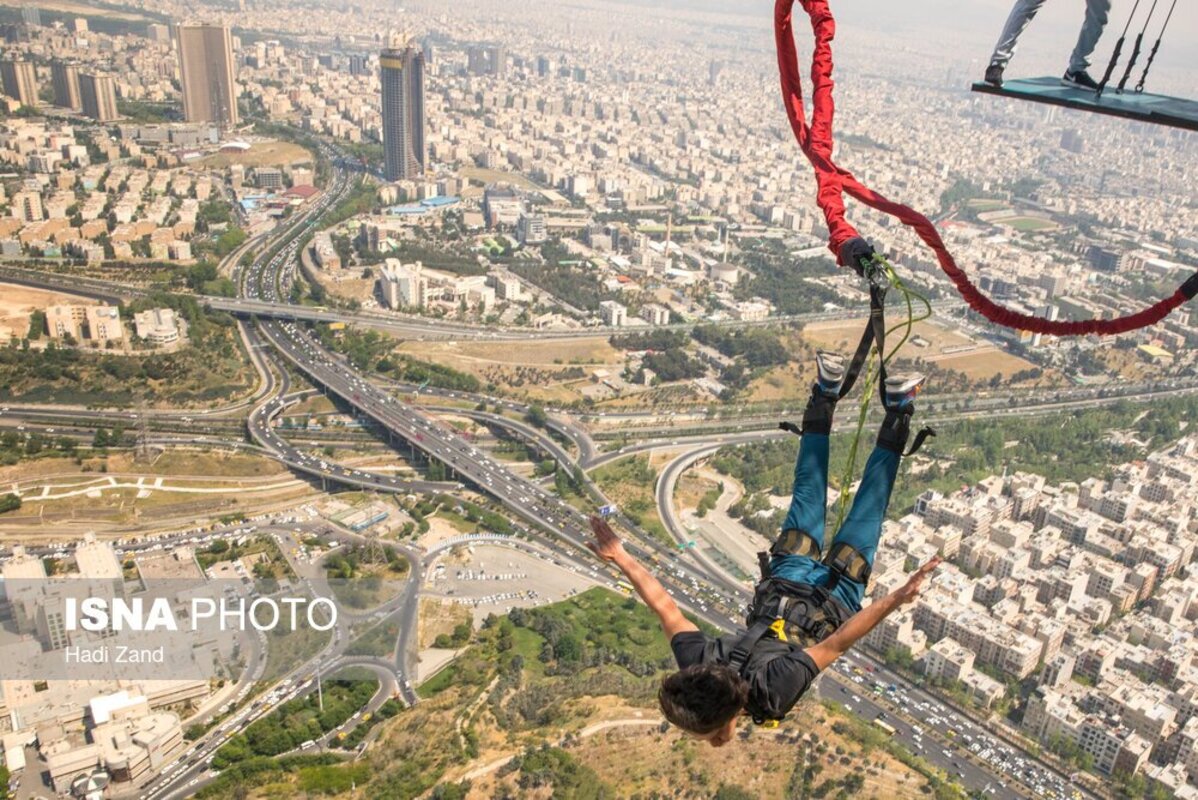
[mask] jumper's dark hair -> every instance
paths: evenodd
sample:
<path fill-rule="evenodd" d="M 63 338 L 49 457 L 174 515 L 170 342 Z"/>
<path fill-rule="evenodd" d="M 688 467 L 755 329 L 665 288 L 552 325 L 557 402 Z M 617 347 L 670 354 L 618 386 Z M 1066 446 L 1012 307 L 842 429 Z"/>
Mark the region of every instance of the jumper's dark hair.
<path fill-rule="evenodd" d="M 706 663 L 691 666 L 663 678 L 658 696 L 659 703 L 666 718 L 675 725 L 696 735 L 705 735 L 716 731 L 741 712 L 748 700 L 749 684 L 730 666 L 717 663 Z"/>

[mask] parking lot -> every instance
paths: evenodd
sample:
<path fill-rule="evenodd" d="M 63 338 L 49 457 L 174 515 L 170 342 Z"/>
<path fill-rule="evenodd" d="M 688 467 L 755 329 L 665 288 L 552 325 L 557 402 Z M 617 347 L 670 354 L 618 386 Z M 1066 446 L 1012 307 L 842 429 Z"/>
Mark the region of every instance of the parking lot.
<path fill-rule="evenodd" d="M 502 614 L 516 607 L 530 607 L 559 601 L 598 584 L 612 586 L 605 573 L 595 570 L 584 573 L 578 568 L 563 562 L 556 563 L 553 556 L 530 547 L 493 544 L 456 547 L 453 552 L 444 554 L 426 570 L 425 596 L 438 597 L 471 607 L 476 625 L 491 614 Z"/>

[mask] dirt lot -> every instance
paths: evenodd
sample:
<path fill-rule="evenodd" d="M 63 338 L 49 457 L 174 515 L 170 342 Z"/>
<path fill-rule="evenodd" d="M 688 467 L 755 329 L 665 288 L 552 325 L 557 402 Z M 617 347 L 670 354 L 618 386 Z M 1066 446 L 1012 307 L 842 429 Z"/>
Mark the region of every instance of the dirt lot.
<path fill-rule="evenodd" d="M 401 344 L 400 351 L 419 359 L 439 363 L 476 377 L 485 383 L 494 384 L 502 391 L 532 402 L 553 403 L 568 403 L 580 399 L 582 388 L 591 384 L 591 374 L 599 368 L 614 374 L 621 372 L 623 367 L 623 354 L 611 347 L 606 338 L 552 340 L 516 343 L 470 343 L 466 342 L 444 343 L 409 342 Z"/>
<path fill-rule="evenodd" d="M 129 454 L 117 454 L 108 457 L 108 471 L 115 473 L 134 473 L 150 475 L 171 476 L 191 475 L 218 478 L 246 478 L 287 475 L 287 471 L 276 462 L 263 456 L 232 454 L 220 451 L 199 452 L 195 451 L 167 451 L 151 464 L 137 463 Z"/>
<path fill-rule="evenodd" d="M 16 337 L 23 337 L 28 331 L 31 311 L 42 309 L 48 306 L 61 304 L 94 305 L 99 304 L 96 300 L 62 293 L 31 288 L 12 284 L 0 283 L 0 329 L 9 328 Z"/>
<path fill-rule="evenodd" d="M 463 622 L 472 624 L 472 615 L 466 606 L 431 598 L 422 598 L 420 602 L 419 623 L 419 649 L 429 648 L 439 634 L 451 635 L 455 627 Z"/>
<path fill-rule="evenodd" d="M 986 380 L 997 374 L 1008 376 L 1020 371 L 1034 368 L 1033 364 L 1003 351 L 987 341 L 974 339 L 930 321 L 916 324 L 913 338 L 899 353 L 899 358 L 920 359 L 937 364 L 941 368 L 958 372 L 974 380 Z M 854 350 L 861 334 L 861 323 L 838 321 L 812 324 L 804 330 L 804 337 L 811 345 L 849 354 Z M 928 344 L 920 346 L 914 342 L 917 337 Z"/>
<path fill-rule="evenodd" d="M 236 163 L 249 167 L 269 166 L 284 167 L 294 164 L 315 163 L 311 153 L 301 146 L 288 142 L 273 141 L 254 143 L 246 152 L 222 152 L 206 157 L 199 162 L 202 166 L 212 168 L 222 168 Z"/>
<path fill-rule="evenodd" d="M 834 349 L 849 354 L 856 346 L 861 336 L 863 321 L 837 321 L 814 323 L 807 326 L 803 333 L 804 339 L 816 347 Z M 973 344 L 973 340 L 962 334 L 948 329 L 934 322 L 921 322 L 915 325 L 914 334 L 930 342 L 930 346 L 920 348 L 909 342 L 903 355 L 928 357 L 941 353 L 942 349 Z M 986 346 L 991 346 L 986 343 L 979 343 Z M 896 321 L 900 318 L 895 314 Z"/>
<path fill-rule="evenodd" d="M 675 500 L 678 507 L 682 509 L 695 509 L 703 498 L 708 492 L 719 488 L 718 482 L 692 469 L 683 474 L 678 481 L 675 493 Z"/>
<path fill-rule="evenodd" d="M 443 343 L 409 342 L 400 349 L 415 356 L 443 363 L 461 371 L 476 372 L 482 367 L 495 364 L 550 368 L 574 365 L 586 367 L 609 367 L 623 365 L 622 355 L 611 346 L 605 338 L 534 341 L 530 342 L 480 343 L 461 342 Z"/>
<path fill-rule="evenodd" d="M 793 402 L 797 405 L 806 402 L 812 383 L 815 379 L 815 369 L 813 364 L 799 366 L 792 364 L 771 369 L 751 383 L 748 394 L 749 403 L 782 403 Z"/>
<path fill-rule="evenodd" d="M 1032 363 L 997 349 L 980 350 L 952 355 L 944 355 L 927 358 L 943 368 L 961 373 L 972 379 L 979 380 L 986 380 L 998 374 L 1008 377 L 1018 372 L 1035 367 Z"/>
<path fill-rule="evenodd" d="M 320 395 L 304 400 L 288 408 L 285 415 L 322 414 L 337 413 L 336 407 L 332 401 L 326 397 Z"/>

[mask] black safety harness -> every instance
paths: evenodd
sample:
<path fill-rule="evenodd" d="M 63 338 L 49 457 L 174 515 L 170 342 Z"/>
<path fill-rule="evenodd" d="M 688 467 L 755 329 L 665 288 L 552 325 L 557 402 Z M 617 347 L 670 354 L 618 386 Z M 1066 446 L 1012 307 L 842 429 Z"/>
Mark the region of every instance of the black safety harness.
<path fill-rule="evenodd" d="M 746 617 L 747 630 L 734 644 L 728 658 L 728 664 L 752 685 L 764 684 L 754 678 L 773 658 L 788 655 L 794 648 L 806 649 L 826 640 L 847 618 L 848 611 L 830 596 L 830 588 L 798 583 L 769 576 L 768 559 L 761 553 L 764 577 L 757 587 Z M 785 710 L 764 708 L 751 697 L 747 709 L 757 725 L 776 725 L 785 715 Z"/>

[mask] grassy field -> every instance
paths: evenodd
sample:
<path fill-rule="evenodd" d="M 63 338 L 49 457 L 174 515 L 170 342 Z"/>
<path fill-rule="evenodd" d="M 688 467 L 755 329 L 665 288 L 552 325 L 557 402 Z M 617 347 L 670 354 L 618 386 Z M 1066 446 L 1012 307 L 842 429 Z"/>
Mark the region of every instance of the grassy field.
<path fill-rule="evenodd" d="M 1050 220 L 1036 217 L 1016 217 L 1011 219 L 1003 220 L 1001 224 L 1012 228 L 1020 232 L 1037 232 L 1057 229 L 1061 226 Z"/>
<path fill-rule="evenodd" d="M 465 166 L 460 171 L 462 178 L 485 183 L 506 182 L 514 186 L 535 191 L 538 187 L 531 180 L 517 173 L 471 166 Z"/>
<path fill-rule="evenodd" d="M 206 157 L 198 163 L 205 168 L 222 169 L 234 164 L 238 164 L 249 167 L 260 167 L 267 166 L 286 167 L 294 164 L 315 163 L 313 156 L 308 150 L 294 143 L 282 141 L 252 143 L 248 151 L 221 152 Z"/>
<path fill-rule="evenodd" d="M 392 618 L 375 623 L 371 621 L 358 623 L 354 628 L 349 638 L 346 653 L 350 656 L 369 656 L 386 658 L 394 655 L 399 632 L 399 628 Z"/>

